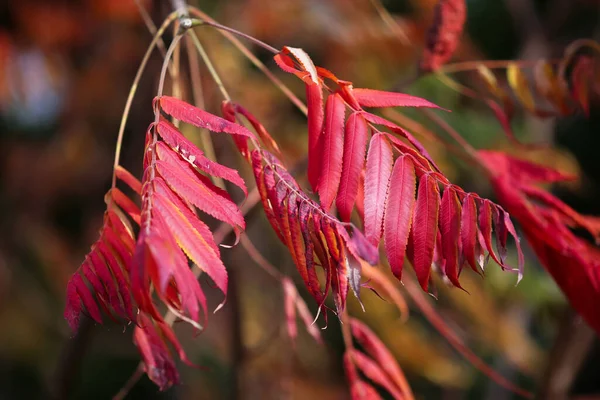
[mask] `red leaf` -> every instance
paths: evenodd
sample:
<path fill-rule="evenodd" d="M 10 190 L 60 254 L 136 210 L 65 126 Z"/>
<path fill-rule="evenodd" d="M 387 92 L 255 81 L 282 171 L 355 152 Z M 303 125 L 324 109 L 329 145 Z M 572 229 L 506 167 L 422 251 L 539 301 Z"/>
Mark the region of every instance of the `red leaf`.
<path fill-rule="evenodd" d="M 141 324 L 135 328 L 133 338 L 134 343 L 138 348 L 142 356 L 145 370 L 149 377 L 161 390 L 165 390 L 174 384 L 179 383 L 179 375 L 174 361 L 172 358 L 167 346 L 149 318 L 141 318 Z"/>
<path fill-rule="evenodd" d="M 383 118 L 376 115 L 365 112 L 361 113 L 365 119 L 370 122 L 374 124 L 386 126 L 388 128 L 393 132 L 403 137 L 424 156 L 435 169 L 439 172 L 439 169 L 434 161 L 427 151 L 419 141 L 411 135 L 408 131 L 393 123 Z"/>
<path fill-rule="evenodd" d="M 420 179 L 416 204 L 413 220 L 414 221 L 412 229 L 413 235 L 414 262 L 413 266 L 420 284 L 425 291 L 427 290 L 433 259 L 433 255 L 438 229 L 438 218 L 440 201 L 438 183 L 428 174 L 423 174 Z"/>
<path fill-rule="evenodd" d="M 139 195 L 141 194 L 141 190 L 142 186 L 141 182 L 136 178 L 128 171 L 119 165 L 115 169 L 115 173 L 118 179 L 119 179 L 126 183 L 133 191 Z"/>
<path fill-rule="evenodd" d="M 484 240 L 485 249 L 498 265 L 503 266 L 503 264 L 496 254 L 492 244 L 492 207 L 490 201 L 486 199 L 481 200 L 479 219 L 479 228 L 481 233 Z"/>
<path fill-rule="evenodd" d="M 355 88 L 351 91 L 360 105 L 364 107 L 374 107 L 378 108 L 391 107 L 424 107 L 441 109 L 442 108 L 422 98 L 406 94 L 368 89 Z"/>
<path fill-rule="evenodd" d="M 243 136 L 233 135 L 233 140 L 240 153 L 244 158 L 248 159 L 249 157 L 248 138 Z M 221 111 L 224 118 L 232 123 L 236 123 L 236 113 L 233 104 L 223 100 L 222 104 Z"/>
<path fill-rule="evenodd" d="M 341 180 L 337 197 L 336 204 L 341 220 L 348 222 L 357 196 L 360 177 L 365 161 L 366 146 L 368 131 L 367 123 L 361 115 L 353 112 L 347 120 L 345 129 L 342 170 Z"/>
<path fill-rule="evenodd" d="M 372 244 L 377 245 L 382 235 L 384 214 L 390 177 L 393 165 L 393 155 L 391 146 L 382 133 L 376 133 L 371 139 L 367 158 L 365 178 L 364 219 L 364 225 L 366 237 Z"/>
<path fill-rule="evenodd" d="M 456 287 L 461 287 L 460 283 L 458 279 L 460 231 L 461 225 L 461 205 L 454 188 L 450 186 L 445 189 L 442 197 L 441 204 L 440 225 L 442 244 L 442 253 L 445 260 L 445 274 Z"/>
<path fill-rule="evenodd" d="M 279 158 L 281 157 L 281 153 L 279 147 L 275 141 L 268 132 L 264 126 L 260 123 L 256 117 L 243 107 L 237 104 L 232 104 L 232 110 L 236 113 L 238 113 L 244 116 L 252 126 L 259 136 L 268 151 L 272 153 Z"/>
<path fill-rule="evenodd" d="M 161 214 L 165 217 L 166 221 L 170 221 L 169 228 L 176 238 L 179 245 L 189 258 L 211 278 L 222 292 L 226 294 L 228 281 L 227 272 L 220 258 L 219 250 L 215 243 L 209 228 L 193 214 L 178 197 L 170 191 L 166 184 L 160 179 L 155 179 L 153 183 L 158 196 L 155 197 L 156 206 Z"/>
<path fill-rule="evenodd" d="M 477 238 L 478 234 L 477 227 L 477 210 L 475 200 L 471 194 L 467 194 L 463 200 L 462 210 L 460 235 L 461 237 L 462 251 L 467 262 L 475 272 L 480 273 L 477 262 L 478 252 L 477 248 L 478 244 Z"/>
<path fill-rule="evenodd" d="M 466 4 L 465 0 L 439 0 L 436 6 L 434 14 L 434 19 L 427 35 L 426 46 L 420 64 L 421 71 L 428 72 L 435 71 L 448 61 L 458 46 L 460 37 L 466 20 Z"/>
<path fill-rule="evenodd" d="M 140 211 L 138 206 L 122 192 L 118 188 L 114 188 L 110 189 L 109 194 L 110 196 L 120 208 L 124 211 L 139 225 L 140 223 Z"/>
<path fill-rule="evenodd" d="M 72 332 L 76 332 L 79 326 L 80 316 L 82 309 L 81 305 L 83 305 L 91 317 L 98 323 L 102 324 L 102 319 L 100 311 L 92 295 L 79 274 L 75 273 L 71 278 L 67 286 L 67 306 L 65 309 L 64 316 L 67 321 L 68 322 Z"/>
<path fill-rule="evenodd" d="M 318 187 L 319 179 L 321 171 L 322 151 L 321 134 L 324 118 L 322 90 L 320 85 L 315 83 L 306 83 L 306 94 L 308 110 L 307 118 L 308 130 L 308 179 L 312 189 L 316 191 Z"/>
<path fill-rule="evenodd" d="M 339 94 L 333 94 L 327 97 L 325 122 L 323 129 L 322 158 L 320 177 L 318 185 L 318 190 L 322 206 L 327 212 L 330 209 L 337 192 L 340 181 L 342 170 L 343 142 L 345 111 L 345 104 Z"/>
<path fill-rule="evenodd" d="M 245 183 L 236 170 L 224 166 L 211 160 L 204 156 L 204 153 L 178 131 L 177 128 L 167 121 L 160 121 L 156 126 L 157 131 L 166 143 L 185 160 L 200 170 L 212 176 L 219 177 L 224 179 L 236 185 L 247 195 L 247 189 Z"/>
<path fill-rule="evenodd" d="M 497 171 L 498 175 L 507 174 L 509 179 L 515 179 L 523 183 L 530 183 L 543 182 L 548 183 L 574 180 L 578 178 L 574 175 L 567 174 L 548 167 L 524 160 L 513 157 L 501 152 L 491 151 L 479 151 L 478 153 L 493 170 Z"/>
<path fill-rule="evenodd" d="M 407 156 L 402 156 L 397 159 L 392 172 L 388 200 L 385 212 L 384 231 L 385 236 L 384 240 L 385 250 L 393 273 L 400 281 L 402 277 L 402 272 L 408 239 L 412 221 L 412 217 L 415 201 L 416 178 L 413 164 Z"/>
<path fill-rule="evenodd" d="M 293 345 L 295 344 L 295 340 L 297 336 L 296 311 L 296 307 L 295 305 L 298 294 L 292 281 L 288 278 L 284 278 L 282 281 L 283 290 L 284 294 L 284 307 L 286 319 L 286 325 L 288 333 Z"/>
<path fill-rule="evenodd" d="M 299 217 L 301 225 L 301 230 L 305 245 L 305 254 L 308 282 L 307 287 L 310 293 L 319 305 L 320 307 L 324 300 L 324 296 L 321 291 L 317 275 L 316 274 L 314 259 L 314 245 L 309 230 L 310 221 L 312 221 L 312 216 L 311 209 L 307 203 L 301 202 L 299 208 Z"/>
<path fill-rule="evenodd" d="M 378 393 L 372 386 L 361 380 L 357 380 L 352 383 L 350 387 L 351 397 L 352 400 L 380 400 L 381 396 Z"/>
<path fill-rule="evenodd" d="M 379 254 L 377 246 L 370 243 L 359 229 L 353 226 L 352 229 L 352 235 L 348 235 L 347 231 L 342 226 L 338 225 L 338 234 L 343 237 L 350 253 L 357 258 L 360 258 L 366 261 L 371 265 L 376 265 L 379 260 Z"/>
<path fill-rule="evenodd" d="M 221 132 L 253 138 L 255 137 L 249 130 L 239 124 L 233 123 L 193 106 L 188 103 L 173 97 L 167 96 L 162 96 L 155 99 L 163 111 L 169 115 L 183 122 L 191 124 L 198 127 L 207 129 L 214 132 Z"/>
<path fill-rule="evenodd" d="M 275 215 L 274 209 L 269 201 L 268 196 L 267 187 L 274 187 L 275 185 L 272 168 L 263 167 L 261 153 L 257 150 L 253 150 L 251 156 L 253 171 L 265 214 L 266 214 L 267 218 L 275 232 L 281 241 L 284 242 L 284 238 L 280 230 L 278 221 Z"/>
<path fill-rule="evenodd" d="M 377 336 L 363 323 L 355 318 L 350 319 L 352 335 L 356 341 L 360 344 L 366 353 L 370 355 L 391 379 L 404 395 L 411 399 L 412 392 L 404 374 L 400 368 L 396 360 Z"/>
<path fill-rule="evenodd" d="M 386 389 L 387 392 L 391 394 L 394 399 L 402 399 L 404 398 L 399 390 L 385 373 L 380 365 L 379 365 L 373 360 L 359 351 L 352 349 L 348 349 L 347 352 L 350 352 L 355 365 L 367 378 Z"/>
<path fill-rule="evenodd" d="M 156 146 L 157 155 L 159 159 L 156 163 L 156 168 L 158 172 L 165 180 L 168 184 L 179 196 L 193 204 L 201 210 L 218 219 L 231 225 L 235 228 L 245 229 L 245 222 L 243 217 L 237 206 L 230 198 L 228 194 L 213 185 L 205 179 L 201 179 L 201 176 L 190 169 L 190 166 L 177 156 L 168 148 L 159 142 Z"/>

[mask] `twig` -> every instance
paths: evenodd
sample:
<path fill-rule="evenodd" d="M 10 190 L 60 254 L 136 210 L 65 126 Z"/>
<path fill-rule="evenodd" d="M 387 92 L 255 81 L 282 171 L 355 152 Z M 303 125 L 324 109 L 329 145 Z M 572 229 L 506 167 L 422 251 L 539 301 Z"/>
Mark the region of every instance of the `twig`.
<path fill-rule="evenodd" d="M 288 99 L 305 115 L 307 114 L 307 106 L 288 88 L 256 57 L 250 52 L 246 46 L 242 43 L 232 34 L 226 31 L 219 30 L 226 39 L 227 39 L 245 56 L 260 70 L 264 73 L 267 77 L 277 88 L 281 90 Z M 190 11 L 192 14 L 205 21 L 215 22 L 214 20 L 200 10 L 194 7 L 190 7 Z"/>
<path fill-rule="evenodd" d="M 74 379 L 79 370 L 89 342 L 90 342 L 93 325 L 93 321 L 87 316 L 82 314 L 76 336 L 68 341 L 62 353 L 60 361 L 57 368 L 54 381 L 50 390 L 50 396 L 52 400 L 59 400 L 69 398 L 71 387 Z"/>
<path fill-rule="evenodd" d="M 383 5 L 380 0 L 370 0 L 371 4 L 376 10 L 380 17 L 389 28 L 397 33 L 399 38 L 400 43 L 404 45 L 410 45 L 411 41 L 406 33 L 394 19 Z"/>
<path fill-rule="evenodd" d="M 172 7 L 175 11 L 177 14 L 179 18 L 184 17 L 188 15 L 188 7 L 185 0 L 171 0 Z"/>
<path fill-rule="evenodd" d="M 125 127 L 128 119 L 130 109 L 142 75 L 152 52 L 158 41 L 164 32 L 168 27 L 177 17 L 177 13 L 171 13 L 165 20 L 154 36 L 154 37 L 145 54 L 141 62 L 131 87 L 122 116 L 118 134 L 113 167 L 112 187 L 116 187 L 116 170 L 120 162 L 120 156 Z"/>
<path fill-rule="evenodd" d="M 498 384 L 507 389 L 526 398 L 533 398 L 533 394 L 530 392 L 517 386 L 502 376 L 489 366 L 468 348 L 457 334 L 448 327 L 442 318 L 428 301 L 425 297 L 424 293 L 418 284 L 414 282 L 412 278 L 408 278 L 404 280 L 404 285 L 410 297 L 426 318 L 437 331 L 449 342 L 451 346 L 476 368 Z"/>
<path fill-rule="evenodd" d="M 232 28 L 225 26 L 213 21 L 203 20 L 192 20 L 192 26 L 200 26 L 204 25 L 211 26 L 215 28 L 229 32 L 233 34 L 241 37 L 257 45 L 274 54 L 278 54 L 280 51 L 264 42 L 249 35 Z"/>
<path fill-rule="evenodd" d="M 257 265 L 261 267 L 264 271 L 275 279 L 281 281 L 284 276 L 277 268 L 266 259 L 254 245 L 247 235 L 243 234 L 240 239 L 240 242 L 248 254 Z"/>
<path fill-rule="evenodd" d="M 142 363 L 140 363 L 133 374 L 132 374 L 128 380 L 120 390 L 113 398 L 113 400 L 123 400 L 143 375 L 145 371 Z"/>

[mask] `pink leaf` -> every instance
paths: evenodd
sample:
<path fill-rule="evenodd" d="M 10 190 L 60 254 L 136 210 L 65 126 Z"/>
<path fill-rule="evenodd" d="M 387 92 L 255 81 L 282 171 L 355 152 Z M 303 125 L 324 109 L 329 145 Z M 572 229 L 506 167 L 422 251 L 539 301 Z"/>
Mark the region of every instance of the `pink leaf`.
<path fill-rule="evenodd" d="M 351 114 L 346 123 L 344 141 L 343 158 L 341 179 L 336 204 L 341 220 L 346 221 L 350 221 L 350 216 L 356 200 L 361 172 L 365 163 L 366 146 L 368 131 L 367 123 L 361 115 L 357 113 Z"/>
<path fill-rule="evenodd" d="M 433 259 L 434 250 L 438 229 L 438 218 L 440 198 L 439 197 L 439 189 L 435 180 L 428 174 L 423 174 L 420 178 L 416 205 L 413 220 L 414 221 L 412 229 L 413 237 L 414 261 L 413 267 L 423 290 L 427 290 Z"/>
<path fill-rule="evenodd" d="M 413 164 L 408 156 L 402 156 L 397 159 L 392 172 L 388 200 L 385 212 L 384 231 L 385 238 L 384 243 L 386 253 L 393 273 L 400 281 L 402 277 L 402 272 L 408 239 L 411 227 L 413 210 L 415 202 L 416 180 L 414 168 Z"/>
<path fill-rule="evenodd" d="M 441 109 L 442 108 L 422 98 L 406 94 L 368 89 L 355 88 L 353 91 L 354 96 L 360 105 L 364 107 L 374 107 L 378 108 L 387 107 L 424 107 Z"/>
<path fill-rule="evenodd" d="M 183 122 L 191 124 L 198 127 L 207 129 L 214 132 L 220 132 L 243 136 L 254 139 L 254 135 L 247 129 L 239 124 L 233 123 L 193 106 L 186 102 L 170 96 L 162 96 L 154 100 L 158 102 L 161 109 L 167 114 Z"/>
<path fill-rule="evenodd" d="M 168 145 L 184 159 L 195 167 L 209 175 L 222 178 L 236 185 L 247 195 L 247 189 L 245 183 L 236 170 L 224 166 L 211 160 L 204 156 L 204 153 L 178 131 L 177 128 L 167 121 L 160 121 L 156 127 L 159 134 Z"/>
<path fill-rule="evenodd" d="M 345 111 L 345 104 L 339 94 L 332 94 L 327 98 L 326 107 L 326 113 L 323 131 L 322 156 L 320 177 L 318 185 L 318 190 L 322 206 L 327 212 L 330 209 L 337 192 L 340 181 L 342 170 L 343 142 Z"/>
<path fill-rule="evenodd" d="M 391 146 L 382 133 L 376 133 L 371 139 L 366 164 L 364 206 L 364 224 L 366 237 L 372 244 L 377 245 L 382 235 L 384 212 L 386 203 L 388 188 L 393 165 L 393 155 Z"/>
<path fill-rule="evenodd" d="M 461 287 L 460 283 L 458 279 L 460 230 L 461 226 L 461 205 L 455 190 L 452 186 L 445 188 L 441 202 L 440 225 L 442 244 L 442 252 L 445 262 L 445 272 L 450 281 L 457 287 Z"/>

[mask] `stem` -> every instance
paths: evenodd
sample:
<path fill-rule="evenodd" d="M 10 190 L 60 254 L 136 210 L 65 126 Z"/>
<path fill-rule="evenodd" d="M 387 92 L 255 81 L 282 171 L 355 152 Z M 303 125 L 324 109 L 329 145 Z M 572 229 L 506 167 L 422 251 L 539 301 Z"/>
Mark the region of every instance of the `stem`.
<path fill-rule="evenodd" d="M 93 320 L 82 313 L 76 336 L 68 341 L 62 352 L 58 365 L 55 377 L 50 389 L 50 399 L 55 400 L 65 399 L 70 397 L 73 382 L 75 377 L 80 371 L 81 364 L 87 348 L 91 340 L 91 336 L 93 327 Z"/>
<path fill-rule="evenodd" d="M 148 30 L 153 37 L 157 32 L 157 28 L 143 4 L 142 5 L 141 0 L 133 0 L 138 8 L 138 12 L 139 12 Z M 164 42 L 161 37 L 157 42 L 157 46 L 163 57 L 164 58 L 166 54 L 166 47 Z"/>
<path fill-rule="evenodd" d="M 123 400 L 143 375 L 144 373 L 144 368 L 142 363 L 140 363 L 134 372 L 127 381 L 124 385 L 119 391 L 113 398 L 113 400 Z"/>
<path fill-rule="evenodd" d="M 205 25 L 211 26 L 218 29 L 226 31 L 250 41 L 255 44 L 274 54 L 277 54 L 281 51 L 249 35 L 232 28 L 222 25 L 214 21 L 212 21 L 201 19 L 198 20 L 192 19 L 192 26 Z"/>
<path fill-rule="evenodd" d="M 452 347 L 477 369 L 490 378 L 499 385 L 525 398 L 534 398 L 532 393 L 515 385 L 497 372 L 488 365 L 469 349 L 458 335 L 451 329 L 448 326 L 442 317 L 438 314 L 433 306 L 427 300 L 424 293 L 418 284 L 411 277 L 403 280 L 407 292 L 417 307 L 429 322 L 449 343 Z"/>
<path fill-rule="evenodd" d="M 350 324 L 350 318 L 346 307 L 344 309 L 340 315 L 340 325 L 343 338 L 346 350 L 349 350 L 354 348 L 352 340 L 352 336 Z"/>
<path fill-rule="evenodd" d="M 245 56 L 260 70 L 261 70 L 274 85 L 281 90 L 288 99 L 305 115 L 307 115 L 307 108 L 305 104 L 288 88 L 256 57 L 250 52 L 246 46 L 242 43 L 233 35 L 227 31 L 219 30 L 223 36 L 227 39 Z M 205 21 L 215 22 L 214 20 L 200 10 L 194 7 L 190 7 L 189 10 L 192 14 Z"/>
<path fill-rule="evenodd" d="M 194 30 L 190 30 L 190 33 L 189 33 L 193 43 L 204 62 L 221 93 L 224 98 L 229 102 L 231 102 L 231 98 L 226 90 L 222 81 L 219 75 L 207 54 L 199 39 Z"/>
<path fill-rule="evenodd" d="M 243 234 L 240 239 L 240 242 L 252 260 L 259 266 L 268 274 L 280 282 L 285 276 L 272 264 L 263 256 L 248 237 L 247 235 Z"/>
<path fill-rule="evenodd" d="M 177 14 L 173 11 L 165 20 L 154 36 L 152 41 L 147 50 L 138 69 L 129 93 L 121 120 L 118 134 L 113 167 L 112 188 L 116 187 L 116 170 L 120 163 L 120 157 L 125 126 L 128 118 L 133 99 L 137 90 L 140 80 L 152 52 L 158 41 L 164 32 L 173 21 L 177 18 Z"/>
<path fill-rule="evenodd" d="M 411 41 L 406 33 L 394 19 L 383 5 L 380 0 L 370 0 L 370 2 L 386 25 L 393 31 L 397 33 L 401 44 L 406 45 L 410 45 Z"/>
<path fill-rule="evenodd" d="M 200 68 L 198 60 L 198 55 L 194 49 L 191 38 L 189 35 L 184 38 L 188 57 L 188 62 L 192 87 L 192 94 L 194 105 L 201 109 L 206 108 L 202 91 L 202 86 L 200 74 Z M 210 132 L 206 129 L 200 129 L 200 138 L 203 150 L 209 159 L 216 160 L 216 153 L 211 139 Z M 220 188 L 225 189 L 225 184 L 223 179 L 215 176 L 211 176 L 212 181 Z"/>
<path fill-rule="evenodd" d="M 438 69 L 435 73 L 452 73 L 476 70 L 480 65 L 493 69 L 507 68 L 510 64 L 517 64 L 521 67 L 532 67 L 540 61 L 538 60 L 476 60 L 472 61 L 459 62 L 447 64 Z M 556 63 L 561 60 L 549 60 L 550 63 Z"/>
<path fill-rule="evenodd" d="M 187 9 L 188 7 L 185 0 L 171 0 L 172 7 L 180 18 L 188 15 Z"/>

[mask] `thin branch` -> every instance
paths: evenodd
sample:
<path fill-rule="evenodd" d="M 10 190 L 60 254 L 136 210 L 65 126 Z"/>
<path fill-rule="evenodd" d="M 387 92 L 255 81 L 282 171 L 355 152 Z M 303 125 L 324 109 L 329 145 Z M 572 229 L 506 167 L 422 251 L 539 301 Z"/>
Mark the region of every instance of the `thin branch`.
<path fill-rule="evenodd" d="M 120 162 L 120 157 L 124 132 L 131 106 L 139 84 L 139 82 L 152 52 L 158 41 L 171 23 L 177 18 L 177 14 L 174 12 L 167 17 L 156 33 L 143 58 L 137 72 L 131 87 L 122 116 L 118 134 L 113 167 L 112 187 L 116 187 L 116 170 Z"/>
<path fill-rule="evenodd" d="M 185 0 L 171 0 L 172 7 L 175 11 L 177 14 L 179 18 L 186 17 L 188 14 L 188 7 Z"/>
<path fill-rule="evenodd" d="M 261 267 L 264 271 L 275 279 L 281 281 L 285 276 L 272 264 L 266 259 L 254 245 L 247 235 L 243 234 L 240 238 L 240 242 L 248 254 L 257 265 Z"/>
<path fill-rule="evenodd" d="M 197 53 L 194 49 L 194 45 L 192 39 L 189 35 L 186 35 L 185 39 L 186 50 L 188 58 L 188 62 L 191 81 L 193 102 L 195 106 L 201 109 L 205 109 L 205 103 L 202 88 L 200 73 L 200 67 Z M 207 129 L 200 129 L 200 138 L 203 150 L 209 159 L 216 160 L 216 154 L 210 133 Z M 215 176 L 211 176 L 213 183 L 220 188 L 225 189 L 225 184 L 223 179 Z"/>
<path fill-rule="evenodd" d="M 126 397 L 136 384 L 143 375 L 145 371 L 144 372 L 144 367 L 142 363 L 140 363 L 134 372 L 127 381 L 124 385 L 119 391 L 113 398 L 113 400 L 122 400 Z"/>
<path fill-rule="evenodd" d="M 393 31 L 397 33 L 399 38 L 400 43 L 404 45 L 410 45 L 411 43 L 410 39 L 406 33 L 394 19 L 383 5 L 380 0 L 370 0 L 370 2 L 386 25 Z"/>
<path fill-rule="evenodd" d="M 476 368 L 501 386 L 517 394 L 526 398 L 533 398 L 533 394 L 526 390 L 517 386 L 505 378 L 489 366 L 467 347 L 457 334 L 449 328 L 443 319 L 429 302 L 426 298 L 424 293 L 418 284 L 414 282 L 412 277 L 403 280 L 404 286 L 412 300 L 432 326 L 449 342 L 452 347 Z"/>
<path fill-rule="evenodd" d="M 260 70 L 264 73 L 267 77 L 277 88 L 281 90 L 288 99 L 305 115 L 307 114 L 307 108 L 305 104 L 266 67 L 251 51 L 232 34 L 226 31 L 220 30 L 218 31 L 227 39 L 245 56 Z M 204 21 L 216 22 L 200 10 L 194 7 L 190 7 L 190 12 Z"/>
<path fill-rule="evenodd" d="M 141 0 L 134 0 L 140 14 L 150 34 L 154 37 L 157 32 L 157 28 L 143 4 L 142 5 Z M 161 53 L 164 59 L 166 53 L 166 46 L 161 37 L 157 43 L 157 47 Z"/>
<path fill-rule="evenodd" d="M 226 31 L 233 34 L 241 37 L 257 45 L 274 54 L 277 54 L 281 51 L 269 45 L 264 42 L 249 35 L 232 28 L 222 25 L 214 21 L 199 19 L 192 19 L 192 26 L 199 26 L 206 25 L 211 26 L 218 29 Z"/>
<path fill-rule="evenodd" d="M 204 62 L 208 70 L 220 91 L 223 97 L 229 102 L 231 102 L 231 98 L 224 85 L 219 75 L 205 50 L 200 41 L 193 28 L 189 33 L 193 43 Z"/>

